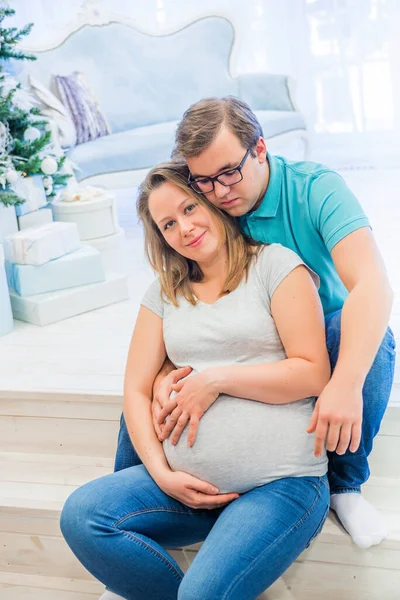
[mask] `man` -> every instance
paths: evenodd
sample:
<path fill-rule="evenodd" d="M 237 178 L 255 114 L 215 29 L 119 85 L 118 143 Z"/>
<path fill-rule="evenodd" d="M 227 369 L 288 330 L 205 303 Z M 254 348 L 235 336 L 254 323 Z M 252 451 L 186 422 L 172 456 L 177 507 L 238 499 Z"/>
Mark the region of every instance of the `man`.
<path fill-rule="evenodd" d="M 189 184 L 217 207 L 238 218 L 244 231 L 256 240 L 272 243 L 277 242 L 294 250 L 321 278 L 320 294 L 325 313 L 327 341 L 333 375 L 318 400 L 308 431 L 315 434 L 315 454 L 319 454 L 325 443 L 329 454 L 329 478 L 331 489 L 331 506 L 357 545 L 364 548 L 380 543 L 388 534 L 380 513 L 362 497 L 360 487 L 369 477 L 368 458 L 388 402 L 393 379 L 395 354 L 393 334 L 387 327 L 392 304 L 393 294 L 367 218 L 357 200 L 338 174 L 319 164 L 308 162 L 293 162 L 269 155 L 259 122 L 247 104 L 233 97 L 205 99 L 189 107 L 177 129 L 175 154 L 185 158 L 190 171 Z M 160 405 L 167 404 L 172 385 L 190 371 L 166 366 L 154 402 L 155 426 L 162 440 Z M 123 418 L 115 470 L 140 462 L 131 447 Z"/>

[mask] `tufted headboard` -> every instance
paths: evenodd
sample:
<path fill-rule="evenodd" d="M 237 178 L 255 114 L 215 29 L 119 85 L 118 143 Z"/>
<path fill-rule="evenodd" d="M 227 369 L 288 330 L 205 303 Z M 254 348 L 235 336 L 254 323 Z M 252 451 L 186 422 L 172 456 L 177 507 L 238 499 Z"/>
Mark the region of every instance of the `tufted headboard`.
<path fill-rule="evenodd" d="M 231 77 L 229 70 L 230 56 L 234 40 L 234 28 L 226 18 L 212 16 L 203 18 L 173 33 L 166 35 L 147 35 L 125 24 L 113 23 L 99 26 L 85 25 L 73 33 L 60 45 L 50 50 L 36 52 L 37 60 L 26 68 L 46 86 L 54 91 L 53 74 L 67 75 L 78 69 L 85 74 L 114 133 L 161 121 L 173 121 L 180 118 L 189 105 L 202 97 L 210 96 L 237 95 L 239 82 Z"/>

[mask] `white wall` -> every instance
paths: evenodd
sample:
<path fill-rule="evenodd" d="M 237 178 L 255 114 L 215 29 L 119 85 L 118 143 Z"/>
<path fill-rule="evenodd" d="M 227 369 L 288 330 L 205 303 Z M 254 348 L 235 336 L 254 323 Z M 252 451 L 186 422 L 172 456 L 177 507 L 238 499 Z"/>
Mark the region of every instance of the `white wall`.
<path fill-rule="evenodd" d="M 53 43 L 75 23 L 83 19 L 92 21 L 105 16 L 112 18 L 128 18 L 134 26 L 151 33 L 160 33 L 177 29 L 199 17 L 211 14 L 220 14 L 228 17 L 235 26 L 237 40 L 233 74 L 262 71 L 291 74 L 297 81 L 297 101 L 313 133 L 316 158 L 341 166 L 349 164 L 360 166 L 400 165 L 400 17 L 400 2 L 395 0 L 66 0 L 12 0 L 12 6 L 17 12 L 15 22 L 18 26 L 34 20 L 35 27 L 24 45 L 36 48 Z"/>

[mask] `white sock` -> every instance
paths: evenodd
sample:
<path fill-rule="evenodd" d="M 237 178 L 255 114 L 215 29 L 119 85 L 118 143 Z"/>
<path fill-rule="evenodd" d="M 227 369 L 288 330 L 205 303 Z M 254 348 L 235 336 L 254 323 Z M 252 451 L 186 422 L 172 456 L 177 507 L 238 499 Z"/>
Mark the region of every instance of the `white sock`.
<path fill-rule="evenodd" d="M 338 518 L 357 546 L 366 549 L 373 545 L 379 544 L 388 534 L 387 527 L 383 518 L 379 511 L 358 493 L 344 493 L 340 494 L 331 494 L 331 507 L 336 513 Z"/>
<path fill-rule="evenodd" d="M 98 599 L 101 600 L 124 600 L 124 598 L 116 594 L 115 594 L 110 591 L 106 590 L 103 595 Z"/>

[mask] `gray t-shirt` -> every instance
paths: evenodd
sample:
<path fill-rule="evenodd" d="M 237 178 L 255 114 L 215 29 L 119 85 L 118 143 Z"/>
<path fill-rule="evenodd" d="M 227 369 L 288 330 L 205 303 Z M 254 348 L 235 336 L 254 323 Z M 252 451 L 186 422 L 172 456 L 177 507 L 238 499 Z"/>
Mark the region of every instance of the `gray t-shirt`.
<path fill-rule="evenodd" d="M 176 446 L 172 446 L 169 439 L 163 443 L 165 455 L 172 469 L 185 471 L 218 487 L 221 493 L 235 491 L 241 493 L 283 477 L 322 476 L 328 471 L 326 453 L 317 459 L 313 454 L 314 436 L 306 433 L 315 402 L 314 397 L 279 405 L 268 404 L 221 394 L 200 420 L 196 441 L 192 448 L 187 447 L 187 426 Z M 271 314 L 271 299 L 274 292 L 284 278 L 299 265 L 304 264 L 297 254 L 277 243 L 264 247 L 250 269 L 248 280 L 244 279 L 234 291 L 209 304 L 199 301 L 194 307 L 181 296 L 178 308 L 161 298 L 159 279 L 155 281 L 147 291 L 141 303 L 163 319 L 163 331 L 165 346 L 170 360 L 178 367 L 189 365 L 193 368 L 191 376 L 209 367 L 227 365 L 247 365 L 278 361 L 287 358 Z M 314 282 L 319 285 L 318 276 L 310 270 Z"/>

